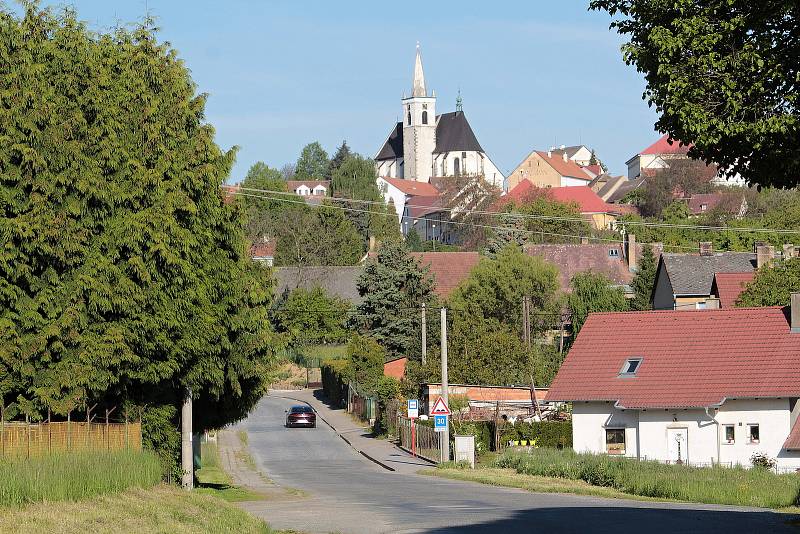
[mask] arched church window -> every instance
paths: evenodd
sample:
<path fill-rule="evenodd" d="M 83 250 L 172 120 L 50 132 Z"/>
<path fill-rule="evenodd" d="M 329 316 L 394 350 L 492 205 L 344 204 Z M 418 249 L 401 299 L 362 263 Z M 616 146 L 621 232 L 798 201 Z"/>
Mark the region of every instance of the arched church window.
<path fill-rule="evenodd" d="M 422 114 L 422 123 L 423 125 L 427 125 L 428 123 L 428 116 L 427 111 L 423 111 Z"/>
<path fill-rule="evenodd" d="M 441 164 L 442 170 L 442 176 L 447 176 L 447 164 L 446 155 L 445 157 L 442 161 L 442 166 Z"/>
<path fill-rule="evenodd" d="M 455 158 L 454 159 L 454 172 L 455 176 L 460 176 L 460 161 L 458 157 L 457 157 Z"/>
<path fill-rule="evenodd" d="M 411 115 L 410 111 L 407 115 L 407 122 L 410 127 L 411 124 Z"/>

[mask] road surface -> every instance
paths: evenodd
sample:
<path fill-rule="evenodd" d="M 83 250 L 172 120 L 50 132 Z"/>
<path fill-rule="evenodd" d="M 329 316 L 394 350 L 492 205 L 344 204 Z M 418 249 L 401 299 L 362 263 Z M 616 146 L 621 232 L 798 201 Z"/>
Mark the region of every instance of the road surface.
<path fill-rule="evenodd" d="M 244 505 L 248 510 L 263 517 L 275 528 L 295 529 L 305 532 L 377 533 L 390 532 L 461 533 L 585 533 L 589 532 L 666 534 L 704 532 L 723 533 L 800 532 L 787 522 L 794 517 L 767 511 L 706 505 L 642 502 L 559 494 L 541 494 L 419 475 L 389 472 L 358 454 L 320 420 L 316 429 L 287 429 L 283 427 L 284 410 L 297 402 L 273 395 L 263 399 L 253 413 L 237 427 L 248 431 L 249 449 L 260 469 L 277 484 L 302 490 L 308 496 L 289 500 L 266 501 Z"/>

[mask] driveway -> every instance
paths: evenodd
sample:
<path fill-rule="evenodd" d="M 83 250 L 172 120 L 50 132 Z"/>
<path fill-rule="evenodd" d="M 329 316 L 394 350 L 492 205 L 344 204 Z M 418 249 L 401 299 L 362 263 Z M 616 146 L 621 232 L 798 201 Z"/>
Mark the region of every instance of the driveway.
<path fill-rule="evenodd" d="M 396 532 L 458 533 L 509 532 L 580 533 L 589 532 L 667 534 L 695 532 L 731 533 L 780 532 L 800 532 L 787 522 L 792 516 L 760 510 L 708 505 L 642 502 L 560 494 L 537 494 L 524 491 L 442 479 L 398 471 L 391 473 L 357 453 L 320 420 L 317 429 L 287 429 L 283 427 L 284 409 L 298 402 L 277 395 L 264 397 L 253 413 L 236 428 L 248 431 L 249 449 L 259 468 L 278 485 L 302 490 L 306 497 L 290 499 L 272 499 L 242 505 L 250 512 L 263 517 L 274 527 L 309 532 L 373 533 Z"/>

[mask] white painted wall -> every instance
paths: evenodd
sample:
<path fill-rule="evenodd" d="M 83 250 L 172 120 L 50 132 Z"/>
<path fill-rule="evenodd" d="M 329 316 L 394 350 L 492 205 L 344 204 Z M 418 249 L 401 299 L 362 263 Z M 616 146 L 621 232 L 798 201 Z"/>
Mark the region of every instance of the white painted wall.
<path fill-rule="evenodd" d="M 433 153 L 436 143 L 436 124 L 435 97 L 414 97 L 402 99 L 403 140 L 404 172 L 406 179 L 411 179 L 423 182 L 430 182 L 433 158 Z M 423 112 L 427 112 L 427 124 L 422 123 Z M 411 123 L 409 126 L 408 117 L 411 113 Z"/>
<path fill-rule="evenodd" d="M 669 460 L 668 428 L 686 428 L 688 438 L 688 462 L 693 463 L 709 463 L 718 461 L 749 466 L 752 453 L 762 452 L 778 460 L 779 467 L 786 468 L 800 467 L 800 453 L 783 451 L 781 448 L 791 429 L 792 418 L 789 399 L 727 400 L 717 412 L 710 410 L 710 415 L 716 419 L 720 427 L 708 417 L 704 410 L 622 410 L 615 408 L 612 402 L 577 402 L 573 404 L 573 448 L 579 452 L 606 453 L 605 428 L 626 428 L 626 456 L 665 461 Z M 748 424 L 759 424 L 760 440 L 757 444 L 747 442 Z M 735 424 L 735 441 L 732 445 L 725 442 L 724 424 Z"/>
<path fill-rule="evenodd" d="M 406 201 L 406 195 L 397 188 L 379 176 L 376 181 L 378 188 L 382 193 L 385 201 L 388 205 L 390 199 L 393 203 L 398 217 L 398 222 L 402 220 L 402 215 L 405 209 Z"/>
<path fill-rule="evenodd" d="M 591 150 L 585 146 L 581 146 L 581 147 L 570 159 L 580 165 L 585 166 L 589 165 L 589 161 L 591 160 Z"/>
<path fill-rule="evenodd" d="M 588 174 L 586 180 L 569 177 L 565 176 L 561 176 L 560 183 L 561 187 L 580 186 L 587 186 L 591 180 L 589 179 Z"/>

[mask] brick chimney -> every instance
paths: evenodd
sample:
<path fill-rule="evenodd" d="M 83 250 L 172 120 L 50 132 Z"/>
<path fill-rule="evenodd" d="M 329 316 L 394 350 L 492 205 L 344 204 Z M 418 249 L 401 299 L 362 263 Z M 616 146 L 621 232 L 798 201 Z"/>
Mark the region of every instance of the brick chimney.
<path fill-rule="evenodd" d="M 784 260 L 795 257 L 797 256 L 795 246 L 790 243 L 783 245 L 782 250 L 783 248 L 783 258 Z"/>
<path fill-rule="evenodd" d="M 760 269 L 765 266 L 771 265 L 774 259 L 774 247 L 770 245 L 761 245 L 757 247 L 756 256 L 757 268 Z"/>
<path fill-rule="evenodd" d="M 633 272 L 637 270 L 636 240 L 635 234 L 627 234 L 627 249 L 626 251 L 629 270 Z"/>
<path fill-rule="evenodd" d="M 711 256 L 713 253 L 713 243 L 705 241 L 706 242 L 699 242 L 699 254 L 702 256 Z"/>
<path fill-rule="evenodd" d="M 792 333 L 800 333 L 800 293 L 795 292 L 791 293 L 790 308 L 790 324 Z"/>

